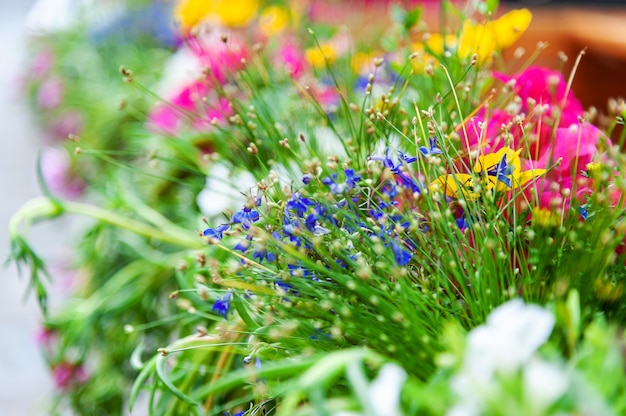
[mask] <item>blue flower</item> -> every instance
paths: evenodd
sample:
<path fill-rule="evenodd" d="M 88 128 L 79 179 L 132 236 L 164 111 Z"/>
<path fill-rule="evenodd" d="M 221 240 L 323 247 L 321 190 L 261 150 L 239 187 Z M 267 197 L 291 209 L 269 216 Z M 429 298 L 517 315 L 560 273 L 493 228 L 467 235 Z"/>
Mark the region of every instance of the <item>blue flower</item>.
<path fill-rule="evenodd" d="M 276 258 L 275 254 L 272 252 L 268 252 L 266 248 L 264 247 L 256 247 L 254 252 L 253 255 L 253 259 L 256 259 L 260 264 L 266 258 L 269 262 L 273 262 Z"/>
<path fill-rule="evenodd" d="M 208 228 L 203 231 L 203 236 L 211 238 L 215 238 L 221 240 L 223 237 L 223 232 L 229 229 L 230 228 L 230 224 L 222 224 L 215 228 Z"/>
<path fill-rule="evenodd" d="M 247 251 L 251 244 L 251 242 L 253 238 L 250 234 L 246 238 L 238 242 L 233 248 L 234 250 L 241 251 L 242 253 Z"/>
<path fill-rule="evenodd" d="M 348 190 L 356 188 L 356 183 L 361 180 L 361 176 L 355 173 L 354 169 L 345 169 L 344 171 L 346 178 L 345 182 L 337 182 L 337 174 L 332 174 L 328 177 L 323 178 L 321 182 L 330 187 L 331 194 L 340 194 Z"/>
<path fill-rule="evenodd" d="M 412 254 L 406 250 L 400 245 L 394 241 L 390 241 L 389 244 L 393 252 L 396 263 L 400 266 L 406 266 L 409 262 L 411 260 Z"/>
<path fill-rule="evenodd" d="M 235 213 L 233 217 L 233 223 L 239 223 L 243 226 L 241 227 L 246 230 L 250 228 L 252 224 L 260 219 L 260 216 L 258 212 L 246 206 L 240 210 Z"/>
<path fill-rule="evenodd" d="M 402 186 L 409 189 L 413 192 L 420 192 L 420 186 L 416 180 L 412 178 L 404 172 L 401 169 L 403 165 L 415 162 L 417 159 L 416 157 L 408 156 L 402 152 L 398 151 L 399 158 L 394 161 L 389 156 L 389 148 L 387 148 L 385 152 L 385 156 L 371 156 L 370 159 L 382 161 L 384 166 L 391 170 L 394 173 L 397 183 Z"/>
<path fill-rule="evenodd" d="M 229 290 L 222 299 L 216 300 L 211 310 L 226 319 L 228 318 L 228 314 L 230 307 L 230 302 L 232 298 L 232 294 Z"/>
<path fill-rule="evenodd" d="M 583 220 L 587 220 L 588 216 L 588 211 L 586 205 L 587 204 L 579 206 L 579 211 L 580 215 Z"/>
<path fill-rule="evenodd" d="M 345 169 L 346 181 L 347 189 L 352 189 L 356 187 L 356 183 L 361 180 L 361 176 L 359 174 L 355 174 L 355 171 L 352 169 Z"/>
<path fill-rule="evenodd" d="M 344 192 L 345 188 L 345 184 L 338 184 L 335 182 L 337 178 L 337 174 L 333 174 L 329 177 L 326 177 L 322 179 L 322 183 L 323 183 L 329 187 L 332 194 L 339 194 Z"/>
<path fill-rule="evenodd" d="M 286 208 L 295 212 L 299 217 L 303 217 L 309 206 L 314 205 L 314 202 L 307 198 L 303 198 L 297 191 L 291 195 L 291 198 L 287 201 Z"/>
<path fill-rule="evenodd" d="M 497 180 L 504 183 L 507 187 L 512 188 L 511 184 L 511 180 L 510 176 L 513 174 L 513 170 L 508 164 L 506 159 L 507 155 L 504 154 L 499 162 L 494 166 L 487 170 L 487 175 L 490 176 L 496 177 Z"/>
<path fill-rule="evenodd" d="M 434 136 L 433 138 L 429 138 L 429 145 L 428 147 L 424 146 L 420 146 L 419 149 L 420 153 L 424 156 L 430 156 L 442 154 L 442 151 L 437 146 L 436 138 Z"/>

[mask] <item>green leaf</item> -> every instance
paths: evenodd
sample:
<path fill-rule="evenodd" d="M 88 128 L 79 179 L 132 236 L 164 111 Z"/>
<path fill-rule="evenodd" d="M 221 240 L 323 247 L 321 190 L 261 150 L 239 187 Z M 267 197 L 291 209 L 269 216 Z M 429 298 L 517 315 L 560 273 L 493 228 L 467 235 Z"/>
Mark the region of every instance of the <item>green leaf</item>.
<path fill-rule="evenodd" d="M 180 391 L 171 381 L 165 367 L 166 363 L 167 355 L 162 355 L 160 354 L 156 356 L 156 365 L 155 363 L 156 372 L 159 378 L 172 393 L 181 400 L 190 405 L 197 406 L 201 405 L 196 400 Z"/>
<path fill-rule="evenodd" d="M 499 0 L 485 0 L 486 8 L 487 13 L 491 13 L 491 14 L 495 13 L 499 6 Z"/>
<path fill-rule="evenodd" d="M 243 301 L 242 297 L 236 294 L 233 299 L 235 308 L 237 312 L 241 318 L 246 324 L 250 330 L 254 331 L 260 327 L 252 318 L 249 313 Z"/>
<path fill-rule="evenodd" d="M 422 9 L 421 7 L 417 7 L 412 10 L 408 12 L 406 12 L 404 17 L 403 26 L 408 30 L 415 26 L 419 22 L 421 18 Z"/>
<path fill-rule="evenodd" d="M 148 378 L 154 372 L 155 368 L 155 364 L 157 356 L 155 356 L 145 365 L 135 380 L 132 386 L 129 399 L 129 411 L 132 412 L 135 402 L 141 389 L 145 382 Z"/>

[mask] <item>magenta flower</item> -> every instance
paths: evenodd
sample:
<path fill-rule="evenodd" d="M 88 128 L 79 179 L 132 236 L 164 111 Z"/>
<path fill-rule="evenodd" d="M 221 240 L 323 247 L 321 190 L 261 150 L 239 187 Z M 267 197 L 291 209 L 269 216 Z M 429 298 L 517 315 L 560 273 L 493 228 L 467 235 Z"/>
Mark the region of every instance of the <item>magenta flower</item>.
<path fill-rule="evenodd" d="M 223 121 L 233 114 L 229 101 L 224 98 L 218 97 L 214 86 L 227 83 L 233 73 L 243 68 L 248 53 L 236 39 L 221 39 L 215 30 L 211 35 L 204 37 L 192 37 L 187 40 L 186 49 L 181 50 L 176 59 L 186 61 L 178 68 L 174 68 L 172 78 L 178 81 L 181 77 L 188 79 L 175 87 L 173 92 L 165 96 L 168 102 L 159 104 L 151 111 L 148 118 L 150 124 L 159 130 L 171 135 L 177 135 L 182 129 L 187 127 L 197 131 L 204 131 L 210 128 L 212 123 Z M 199 75 L 189 77 L 190 72 Z M 173 64 L 181 64 L 175 60 Z M 176 75 L 177 70 L 182 73 Z"/>
<path fill-rule="evenodd" d="M 295 79 L 300 79 L 308 65 L 306 61 L 305 56 L 301 48 L 292 41 L 287 41 L 280 50 L 278 62 L 283 65 L 291 77 Z"/>
<path fill-rule="evenodd" d="M 596 127 L 587 123 L 581 125 L 557 129 L 555 134 L 554 145 L 545 148 L 536 161 L 526 161 L 527 168 L 534 167 L 545 168 L 552 165 L 560 158 L 560 163 L 552 169 L 543 177 L 538 179 L 536 186 L 539 194 L 539 205 L 544 208 L 562 208 L 569 209 L 570 198 L 574 197 L 583 203 L 585 195 L 592 191 L 586 179 L 581 173 L 592 160 L 593 156 L 598 152 L 598 145 L 602 132 Z M 574 195 L 563 197 L 560 191 L 568 188 Z"/>
<path fill-rule="evenodd" d="M 529 147 L 526 141 L 533 140 L 528 155 L 533 159 L 537 159 L 539 154 L 544 154 L 550 145 L 555 128 L 565 128 L 579 124 L 578 118 L 583 116 L 583 107 L 571 92 L 565 97 L 567 86 L 565 79 L 559 72 L 539 67 L 530 67 L 525 71 L 512 77 L 499 73 L 494 73 L 495 78 L 510 84 L 514 92 L 519 98 L 519 107 L 516 112 L 502 109 L 487 110 L 483 108 L 466 124 L 467 138 L 463 131 L 459 131 L 461 138 L 462 145 L 471 149 L 479 148 L 485 152 L 495 152 L 505 145 L 504 136 L 502 126 L 513 122 L 515 113 L 525 114 L 524 128 L 514 124 L 509 131 L 513 139 L 513 143 L 509 146 L 516 149 Z M 484 132 L 481 137 L 481 130 L 479 126 L 484 123 Z"/>
<path fill-rule="evenodd" d="M 216 122 L 221 123 L 233 114 L 229 101 L 224 98 L 217 98 L 212 92 L 207 83 L 198 81 L 185 88 L 172 98 L 169 103 L 164 103 L 159 105 L 153 109 L 148 118 L 150 123 L 159 130 L 171 135 L 176 135 L 185 127 L 190 127 L 197 131 L 205 131 L 210 129 L 211 125 Z M 203 98 L 212 97 L 212 99 L 204 101 Z"/>
<path fill-rule="evenodd" d="M 68 388 L 73 385 L 79 384 L 84 384 L 89 378 L 85 369 L 81 364 L 71 363 L 64 361 L 56 365 L 52 370 L 52 376 L 55 386 L 59 389 L 63 390 Z"/>

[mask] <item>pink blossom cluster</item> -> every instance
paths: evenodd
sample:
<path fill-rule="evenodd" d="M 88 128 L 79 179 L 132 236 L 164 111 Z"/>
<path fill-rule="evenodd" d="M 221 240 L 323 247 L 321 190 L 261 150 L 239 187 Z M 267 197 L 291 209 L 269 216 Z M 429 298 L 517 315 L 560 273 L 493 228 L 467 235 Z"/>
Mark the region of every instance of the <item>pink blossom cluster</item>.
<path fill-rule="evenodd" d="M 215 124 L 221 124 L 234 114 L 230 101 L 218 92 L 231 80 L 234 73 L 242 69 L 250 55 L 242 40 L 233 34 L 227 38 L 220 36 L 218 30 L 213 30 L 210 34 L 187 37 L 185 46 L 178 52 L 182 61 L 187 61 L 177 67 L 166 69 L 166 75 L 174 78 L 167 87 L 172 91 L 164 94 L 164 102 L 154 107 L 149 116 L 149 123 L 160 131 L 172 135 L 177 135 L 186 128 L 199 132 L 207 131 Z M 306 86 L 307 91 L 324 109 L 329 108 L 338 102 L 338 94 L 333 86 L 326 85 L 311 76 L 312 69 L 305 56 L 303 47 L 289 36 L 284 36 L 271 63 L 278 68 L 282 68 L 292 79 Z M 167 72 L 187 72 L 178 76 Z M 182 82 L 176 78 L 188 78 Z"/>
<path fill-rule="evenodd" d="M 206 131 L 212 124 L 222 122 L 233 114 L 229 101 L 219 96 L 218 91 L 219 87 L 224 85 L 232 74 L 243 67 L 248 52 L 240 41 L 233 37 L 227 38 L 219 36 L 216 30 L 207 35 L 189 36 L 185 45 L 178 55 L 183 55 L 183 60 L 191 58 L 191 62 L 184 63 L 182 68 L 172 70 L 186 72 L 182 74 L 183 78 L 189 78 L 189 72 L 192 72 L 191 79 L 184 80 L 181 85 L 174 86 L 174 91 L 165 97 L 166 102 L 159 104 L 150 112 L 149 119 L 150 123 L 158 129 L 170 135 L 176 135 L 185 127 L 190 127 L 196 131 Z"/>
<path fill-rule="evenodd" d="M 461 131 L 461 141 L 468 150 L 477 150 L 482 153 L 494 152 L 506 145 L 515 149 L 522 149 L 522 170 L 537 168 L 548 169 L 547 173 L 538 178 L 530 193 L 537 193 L 539 207 L 560 210 L 569 210 L 571 195 L 584 204 L 584 198 L 591 190 L 591 183 L 582 173 L 586 167 L 599 152 L 601 141 L 610 142 L 597 127 L 584 121 L 584 113 L 582 105 L 569 90 L 562 74 L 545 68 L 533 66 L 518 74 L 511 76 L 495 73 L 495 78 L 505 83 L 504 90 L 513 92 L 514 96 L 510 103 L 503 108 L 490 109 L 483 107 L 466 125 L 467 136 Z"/>

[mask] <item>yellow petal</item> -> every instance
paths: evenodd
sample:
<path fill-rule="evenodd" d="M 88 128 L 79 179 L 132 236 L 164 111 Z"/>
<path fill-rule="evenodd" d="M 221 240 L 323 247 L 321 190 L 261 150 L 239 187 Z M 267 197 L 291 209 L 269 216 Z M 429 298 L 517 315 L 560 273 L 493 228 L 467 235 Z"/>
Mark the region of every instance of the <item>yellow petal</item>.
<path fill-rule="evenodd" d="M 528 170 L 514 176 L 512 182 L 513 188 L 518 188 L 523 186 L 530 181 L 537 178 L 545 173 L 547 169 L 531 169 L 533 170 Z"/>
<path fill-rule="evenodd" d="M 493 35 L 499 49 L 501 49 L 509 47 L 517 41 L 529 26 L 532 19 L 532 15 L 530 11 L 524 8 L 525 9 L 512 10 L 505 14 L 495 21 L 493 23 Z"/>
<path fill-rule="evenodd" d="M 485 30 L 485 26 L 474 24 L 466 20 L 463 25 L 459 42 L 458 55 L 462 58 L 468 58 L 477 53 L 479 63 L 480 62 L 484 62 L 489 59 L 490 59 L 496 49 L 497 44 L 496 44 L 492 31 Z"/>
<path fill-rule="evenodd" d="M 289 21 L 289 13 L 283 6 L 269 6 L 262 11 L 259 21 L 260 28 L 263 34 L 269 37 L 273 36 L 281 32 L 287 25 Z"/>
<path fill-rule="evenodd" d="M 473 171 L 482 175 L 486 175 L 488 171 L 495 169 L 505 155 L 506 155 L 506 163 L 513 176 L 521 171 L 521 162 L 519 156 L 522 149 L 515 151 L 507 147 L 503 147 L 497 152 L 479 156 L 476 164 L 474 167 Z"/>
<path fill-rule="evenodd" d="M 203 20 L 208 19 L 213 19 L 224 25 L 232 27 L 241 27 L 247 25 L 256 15 L 259 4 L 259 0 L 213 0 L 209 1 L 205 0 L 181 0 L 176 8 L 175 13 L 183 31 L 188 31 Z"/>
<path fill-rule="evenodd" d="M 474 177 L 471 175 L 458 173 L 460 174 L 450 174 L 441 176 L 431 183 L 430 189 L 436 192 L 442 192 L 451 197 L 460 198 L 461 196 L 465 196 L 465 198 L 474 199 L 480 195 L 474 191 Z"/>
<path fill-rule="evenodd" d="M 305 56 L 310 65 L 316 68 L 320 68 L 325 66 L 327 62 L 331 63 L 335 61 L 337 55 L 336 51 L 332 45 L 326 43 L 320 45 L 320 47 L 315 46 L 315 47 L 310 48 L 305 51 Z"/>
<path fill-rule="evenodd" d="M 475 52 L 479 62 L 489 61 L 495 52 L 510 46 L 515 43 L 528 27 L 532 19 L 532 15 L 528 9 L 520 9 L 508 12 L 495 21 L 486 23 L 485 25 L 474 24 L 468 21 L 464 22 L 460 36 L 458 54 L 462 58 L 470 58 Z"/>

